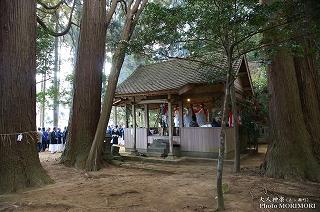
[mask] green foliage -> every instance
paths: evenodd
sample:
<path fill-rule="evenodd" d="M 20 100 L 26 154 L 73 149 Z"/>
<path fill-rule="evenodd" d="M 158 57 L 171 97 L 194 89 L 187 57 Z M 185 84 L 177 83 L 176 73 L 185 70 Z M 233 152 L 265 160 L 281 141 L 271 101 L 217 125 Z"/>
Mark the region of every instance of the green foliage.
<path fill-rule="evenodd" d="M 36 56 L 37 58 L 36 63 L 36 67 L 37 73 L 42 74 L 47 73 L 50 69 L 50 67 L 53 63 L 53 56 L 54 42 L 54 38 L 47 33 L 44 29 L 39 26 L 37 28 L 36 48 Z"/>
<path fill-rule="evenodd" d="M 268 112 L 268 100 L 266 71 L 263 66 L 270 61 L 266 59 L 265 48 L 267 48 L 268 56 L 277 51 L 277 47 L 289 47 L 294 54 L 301 54 L 303 49 L 298 43 L 296 37 L 309 35 L 310 22 L 305 18 L 309 16 L 304 1 L 276 1 L 272 4 L 266 5 L 261 5 L 257 0 L 219 0 L 215 1 L 207 0 L 186 0 L 174 6 L 157 2 L 150 3 L 146 9 L 141 20 L 141 25 L 139 34 L 139 38 L 133 41 L 131 47 L 133 51 L 139 51 L 156 58 L 185 57 L 191 57 L 203 61 L 208 64 L 217 65 L 221 64 L 221 61 L 217 61 L 216 53 L 224 54 L 226 57 L 231 55 L 233 62 L 245 54 L 254 51 L 254 57 L 251 53 L 251 58 L 256 58 L 263 63 L 253 74 L 254 86 L 261 116 L 265 117 Z M 316 10 L 319 11 L 320 6 L 317 6 L 318 9 L 310 8 L 312 16 L 308 18 L 315 22 L 319 21 L 314 17 L 319 16 Z M 272 33 L 276 40 L 268 40 L 262 35 L 265 33 Z M 311 25 L 316 33 L 319 28 L 316 24 Z M 182 49 L 184 54 L 180 55 Z"/>
<path fill-rule="evenodd" d="M 40 26 L 37 27 L 37 74 L 45 74 L 46 79 L 42 79 L 41 82 L 45 81 L 47 82 L 46 87 L 52 83 L 53 73 L 52 74 L 54 63 L 54 46 L 55 38 L 52 36 Z M 48 10 L 43 7 L 39 4 L 37 6 L 37 16 L 40 17 L 47 26 L 47 27 L 53 31 L 62 31 L 65 29 L 66 21 L 70 15 L 71 9 L 70 4 L 74 1 L 67 0 L 56 9 L 52 10 Z M 64 44 L 69 45 L 75 54 L 77 47 L 77 41 L 79 32 L 79 28 L 78 28 L 73 25 L 72 26 L 68 34 L 62 38 L 58 39 L 61 46 Z M 50 88 L 37 92 L 37 102 L 41 103 L 42 106 L 53 107 L 50 104 L 51 100 L 53 100 L 58 91 L 57 89 L 52 86 Z M 59 103 L 70 105 L 72 96 L 71 93 L 73 92 L 65 88 L 60 88 L 59 95 Z M 81 0 L 74 0 L 77 1 L 75 8 L 73 12 L 73 16 L 72 21 L 77 25 L 79 25 L 81 15 L 80 14 L 82 9 Z M 42 0 L 41 2 L 45 4 L 50 6 L 55 5 L 61 1 L 57 0 Z M 73 81 L 73 76 L 67 76 L 66 81 L 70 82 L 70 85 Z M 59 14 L 59 20 L 56 19 L 57 14 Z M 58 27 L 56 27 L 57 20 L 58 22 Z"/>
<path fill-rule="evenodd" d="M 165 58 L 179 56 L 197 58 L 207 63 L 216 64 L 214 53 L 218 51 L 226 55 L 232 55 L 232 59 L 236 60 L 243 55 L 249 52 L 267 48 L 269 56 L 277 51 L 277 47 L 287 47 L 291 49 L 293 53 L 297 54 L 303 50 L 295 38 L 310 35 L 309 28 L 312 21 L 317 23 L 317 8 L 308 13 L 313 15 L 307 19 L 308 15 L 304 1 L 276 1 L 272 4 L 264 5 L 255 0 L 218 0 L 214 1 L 208 0 L 184 0 L 174 6 L 155 1 L 149 4 L 146 9 L 141 20 L 141 25 L 138 38 L 131 42 L 132 51 L 138 51 L 156 58 Z M 263 33 L 272 33 L 276 40 L 269 40 L 263 37 Z M 319 31 L 319 25 L 315 24 L 311 24 L 315 28 L 313 31 Z"/>
<path fill-rule="evenodd" d="M 74 74 L 68 74 L 67 76 L 66 74 L 65 81 L 66 83 L 71 85 L 71 89 L 59 86 L 59 91 L 54 86 L 54 85 L 50 87 L 47 91 L 47 98 L 52 99 L 54 99 L 55 94 L 59 92 L 58 96 L 59 96 L 58 101 L 59 104 L 68 105 L 66 106 L 71 106 L 72 102 L 72 97 L 73 92 L 72 87 L 74 80 Z M 51 107 L 54 105 L 48 105 Z"/>
<path fill-rule="evenodd" d="M 52 37 L 44 30 L 39 26 L 37 26 L 36 50 L 36 68 L 37 74 L 41 74 L 47 76 L 47 79 L 51 71 L 51 67 L 53 64 L 53 56 L 54 42 L 54 38 Z M 40 91 L 41 92 L 37 92 L 36 100 L 43 105 L 47 104 L 46 97 L 46 92 Z M 41 79 L 44 80 L 48 80 L 46 79 Z"/>
<path fill-rule="evenodd" d="M 65 80 L 68 84 L 70 84 L 71 89 L 64 88 L 60 88 L 60 96 L 59 100 L 60 104 L 71 106 L 72 102 L 73 95 L 72 97 L 73 91 L 73 87 L 74 79 L 74 75 L 73 73 L 71 74 L 66 75 Z"/>
<path fill-rule="evenodd" d="M 263 15 L 258 15 L 257 13 L 259 6 L 256 1 L 214 1 L 216 4 L 208 0 L 188 0 L 181 4 L 175 7 L 167 7 L 160 3 L 150 3 L 146 9 L 141 20 L 142 39 L 146 45 L 160 44 L 169 45 L 173 43 L 187 43 L 186 46 L 197 47 L 189 49 L 197 51 L 200 46 L 204 53 L 203 47 L 208 48 L 221 48 L 225 41 L 236 42 L 239 37 L 243 34 L 254 31 L 258 25 L 262 25 L 266 20 Z"/>
<path fill-rule="evenodd" d="M 265 119 L 268 115 L 268 109 L 269 97 L 267 85 L 267 77 L 266 68 L 265 66 L 262 66 L 255 68 L 251 73 L 253 85 L 254 86 L 255 98 L 256 96 L 255 100 L 257 101 L 258 112 L 260 113 L 261 118 Z"/>

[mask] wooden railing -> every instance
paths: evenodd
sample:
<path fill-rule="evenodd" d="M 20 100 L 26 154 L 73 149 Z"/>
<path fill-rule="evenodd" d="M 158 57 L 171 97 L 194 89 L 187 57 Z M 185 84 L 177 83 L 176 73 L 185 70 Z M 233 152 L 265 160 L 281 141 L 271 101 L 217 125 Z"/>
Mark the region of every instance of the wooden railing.
<path fill-rule="evenodd" d="M 136 131 L 136 148 L 139 149 L 147 149 L 147 132 L 145 128 L 137 128 Z M 124 132 L 125 148 L 133 148 L 134 143 L 133 138 L 133 128 L 126 128 Z"/>
<path fill-rule="evenodd" d="M 218 152 L 220 143 L 220 137 L 221 129 L 220 127 L 214 128 L 191 127 L 189 128 L 181 128 L 181 135 L 180 140 L 178 136 L 174 136 L 174 143 L 180 143 L 181 151 L 202 152 Z M 147 150 L 147 142 L 152 140 L 151 136 L 147 137 L 147 132 L 145 128 L 137 128 L 136 131 L 137 138 L 136 145 L 137 149 L 143 149 Z M 226 153 L 234 151 L 234 128 L 227 128 L 226 133 L 226 140 L 225 151 Z M 133 148 L 133 128 L 126 128 L 124 137 L 125 141 L 125 148 Z"/>
<path fill-rule="evenodd" d="M 217 152 L 219 151 L 220 139 L 221 129 L 220 127 L 214 128 L 206 128 L 192 127 L 190 128 L 182 128 L 181 137 L 181 150 L 184 151 L 207 152 Z M 234 129 L 232 128 L 227 128 L 226 131 L 226 139 L 225 152 L 229 152 L 234 150 Z"/>

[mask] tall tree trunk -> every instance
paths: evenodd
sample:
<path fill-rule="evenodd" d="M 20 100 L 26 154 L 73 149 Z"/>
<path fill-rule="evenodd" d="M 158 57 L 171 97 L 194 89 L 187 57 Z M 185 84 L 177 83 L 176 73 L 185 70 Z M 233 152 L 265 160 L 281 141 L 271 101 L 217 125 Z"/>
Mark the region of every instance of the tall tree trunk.
<path fill-rule="evenodd" d="M 237 110 L 236 97 L 234 81 L 233 80 L 230 91 L 232 110 L 233 118 L 233 122 L 235 141 L 235 146 L 234 165 L 234 172 L 238 173 L 239 171 L 240 173 L 240 144 L 239 133 L 238 114 Z"/>
<path fill-rule="evenodd" d="M 223 102 L 221 126 L 221 133 L 220 138 L 219 153 L 218 158 L 216 183 L 217 193 L 217 201 L 218 205 L 217 207 L 217 211 L 221 211 L 224 210 L 224 203 L 222 182 L 223 174 L 224 157 L 225 153 L 225 149 L 226 127 L 226 123 L 228 111 L 229 98 L 230 94 L 230 85 L 232 70 L 233 72 L 232 65 L 232 56 L 231 52 L 233 52 L 228 48 L 224 48 L 226 49 L 227 61 L 228 68 L 226 78 L 224 95 Z"/>
<path fill-rule="evenodd" d="M 312 139 L 307 129 L 304 118 L 303 110 L 299 93 L 299 87 L 293 58 L 288 51 L 284 49 L 280 49 L 272 59 L 272 63 L 269 67 L 268 73 L 269 83 L 269 92 L 271 96 L 270 103 L 270 108 L 269 112 L 270 116 L 272 142 L 269 147 L 264 164 L 265 174 L 270 177 L 290 179 L 294 178 L 299 179 L 307 179 L 313 181 L 320 181 L 320 166 L 312 152 L 312 147 L 311 143 Z"/>
<path fill-rule="evenodd" d="M 43 129 L 44 125 L 45 115 L 45 100 L 46 86 L 46 82 L 47 72 L 45 69 L 45 71 L 42 75 L 41 90 L 42 94 L 43 94 L 41 99 L 40 106 L 40 125 Z"/>
<path fill-rule="evenodd" d="M 105 133 L 110 116 L 115 92 L 120 72 L 125 56 L 127 44 L 131 37 L 140 15 L 148 1 L 149 0 L 135 0 L 130 3 L 127 8 L 127 13 L 125 22 L 119 43 L 113 56 L 112 61 L 112 67 L 108 79 L 108 83 L 103 103 L 103 105 L 99 121 L 91 149 L 86 164 L 86 169 L 89 171 L 98 170 L 100 167 L 102 150 Z"/>
<path fill-rule="evenodd" d="M 53 125 L 56 127 L 58 127 L 59 115 L 59 82 L 58 78 L 59 68 L 59 58 L 60 60 L 59 53 L 59 37 L 55 37 L 54 44 L 54 70 L 53 89 L 54 90 L 53 97 Z M 55 22 L 56 20 L 55 27 L 55 31 L 58 32 L 59 30 L 59 16 L 58 9 L 55 13 Z"/>
<path fill-rule="evenodd" d="M 294 59 L 300 94 L 304 117 L 308 132 L 311 136 L 312 140 L 312 146 L 313 152 L 319 163 L 320 163 L 320 93 L 319 72 L 318 68 L 316 64 L 317 58 L 317 53 L 319 56 L 319 48 L 318 50 L 314 47 L 318 45 L 317 44 L 316 36 L 314 33 L 314 31 L 319 29 L 319 13 L 320 3 L 312 0 L 303 1 L 303 9 L 304 13 L 303 26 L 298 29 L 296 33 L 298 36 L 302 31 L 305 36 L 301 39 L 297 39 L 297 42 L 300 43 L 303 49 L 303 56 L 295 56 Z"/>
<path fill-rule="evenodd" d="M 11 192 L 26 187 L 43 185 L 52 182 L 45 171 L 41 166 L 36 148 L 36 99 L 36 84 L 35 80 L 36 72 L 36 9 L 34 0 L 0 0 L 0 7 L 0 94 L 1 98 L 0 111 L 0 193 Z M 22 141 L 18 142 L 16 133 L 34 131 L 28 134 L 23 133 Z"/>
<path fill-rule="evenodd" d="M 305 117 L 309 117 L 313 112 L 312 107 L 316 107 L 313 98 L 307 103 L 306 98 L 310 98 L 310 87 L 312 87 L 312 80 L 308 82 L 312 77 L 312 73 L 308 69 L 306 64 L 308 64 L 294 58 L 289 50 L 280 47 L 272 58 L 272 62 L 268 69 L 268 73 L 270 100 L 269 110 L 270 122 L 270 130 L 272 141 L 268 148 L 268 151 L 263 166 L 266 176 L 289 179 L 307 179 L 313 181 L 320 181 L 320 165 L 313 153 L 313 125 L 308 131 L 308 121 Z M 275 42 L 279 39 L 276 34 L 265 33 L 265 36 Z M 263 3 L 269 3 L 271 0 L 264 0 Z M 303 79 L 298 79 L 298 77 L 303 77 Z M 308 90 L 303 91 L 304 87 Z"/>
<path fill-rule="evenodd" d="M 120 72 L 125 56 L 126 44 L 122 43 L 121 47 L 118 47 L 113 57 L 112 62 L 112 68 L 110 74 L 108 78 L 108 83 L 104 99 L 101 113 L 100 117 L 99 122 L 92 146 L 87 160 L 86 169 L 90 171 L 95 171 L 100 168 L 101 160 L 102 147 L 109 118 L 111 113 L 114 95 L 119 76 Z"/>
<path fill-rule="evenodd" d="M 84 168 L 85 164 L 95 133 L 100 114 L 101 104 L 101 95 L 102 73 L 104 58 L 105 47 L 106 27 L 105 21 L 106 17 L 106 2 L 99 0 L 85 0 L 83 6 L 83 14 L 81 22 L 79 45 L 75 71 L 75 75 L 73 101 L 71 116 L 71 126 L 69 126 L 68 146 L 65 151 L 62 157 L 62 162 L 67 165 L 79 168 Z"/>
<path fill-rule="evenodd" d="M 310 39 L 306 39 L 301 41 L 304 48 L 304 55 L 299 57 L 300 56 L 295 56 L 294 59 L 295 70 L 296 72 L 302 108 L 305 123 L 308 131 L 311 136 L 312 148 L 314 155 L 320 163 L 320 111 L 318 85 L 319 82 L 316 69 L 315 62 L 314 54 L 311 50 L 312 48 Z"/>

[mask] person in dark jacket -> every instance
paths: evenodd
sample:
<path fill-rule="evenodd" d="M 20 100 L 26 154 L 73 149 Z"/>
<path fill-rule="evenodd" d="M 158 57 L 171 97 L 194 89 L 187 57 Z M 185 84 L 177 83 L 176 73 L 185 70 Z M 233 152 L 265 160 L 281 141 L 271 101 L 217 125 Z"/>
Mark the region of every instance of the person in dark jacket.
<path fill-rule="evenodd" d="M 116 144 L 118 144 L 118 140 L 121 135 L 120 131 L 119 130 L 117 124 L 114 129 L 113 129 L 111 134 L 112 136 L 112 144 L 118 145 Z"/>
<path fill-rule="evenodd" d="M 196 115 L 192 115 L 192 121 L 191 121 L 189 126 L 192 127 L 199 127 L 199 126 L 196 120 Z"/>
<path fill-rule="evenodd" d="M 57 148 L 57 152 L 62 152 L 64 149 L 63 140 L 62 142 L 63 138 L 63 133 L 62 133 L 60 128 L 58 128 L 57 133 L 56 132 L 58 142 L 56 143 L 58 143 Z"/>
<path fill-rule="evenodd" d="M 48 133 L 43 126 L 42 131 L 42 151 L 45 151 L 47 147 L 49 142 L 48 141 Z"/>
<path fill-rule="evenodd" d="M 214 118 L 211 124 L 213 128 L 214 127 L 221 127 L 221 124 Z"/>
<path fill-rule="evenodd" d="M 50 138 L 51 136 L 51 141 L 49 147 L 49 151 L 52 153 L 56 153 L 58 149 L 58 143 L 57 130 L 55 126 L 53 129 L 53 130 L 50 135 L 51 135 Z"/>
<path fill-rule="evenodd" d="M 67 140 L 68 131 L 67 127 L 65 127 L 63 133 L 63 144 L 66 144 Z"/>
<path fill-rule="evenodd" d="M 42 148 L 42 133 L 41 128 L 38 128 L 38 135 L 37 148 L 38 152 L 40 152 Z"/>

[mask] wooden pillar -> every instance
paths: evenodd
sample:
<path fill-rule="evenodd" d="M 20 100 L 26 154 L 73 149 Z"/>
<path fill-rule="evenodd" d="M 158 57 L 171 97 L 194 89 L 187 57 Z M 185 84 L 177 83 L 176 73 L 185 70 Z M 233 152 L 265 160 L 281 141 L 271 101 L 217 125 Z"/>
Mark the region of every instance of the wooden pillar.
<path fill-rule="evenodd" d="M 168 157 L 172 157 L 173 155 L 173 135 L 172 118 L 172 102 L 171 97 L 172 96 L 168 95 L 168 124 L 169 140 L 169 150 Z"/>
<path fill-rule="evenodd" d="M 183 98 L 182 96 L 179 102 L 179 135 L 181 135 L 181 129 L 183 126 L 183 121 L 184 123 L 183 116 Z"/>
<path fill-rule="evenodd" d="M 144 118 L 145 128 L 148 129 L 149 129 L 149 109 L 147 104 L 145 104 L 144 107 Z"/>
<path fill-rule="evenodd" d="M 117 125 L 118 125 L 117 114 L 117 106 L 114 106 L 114 124 Z"/>
<path fill-rule="evenodd" d="M 129 115 L 128 110 L 128 106 L 126 103 L 125 108 L 125 128 L 129 128 Z"/>
<path fill-rule="evenodd" d="M 133 140 L 134 146 L 133 144 L 133 149 L 132 153 L 135 154 L 137 153 L 136 144 L 137 139 L 136 138 L 136 106 L 134 101 L 132 104 L 132 110 L 133 126 Z"/>
<path fill-rule="evenodd" d="M 144 120 L 146 131 L 146 142 L 148 142 L 149 126 L 149 111 L 148 104 L 145 104 L 144 107 Z"/>

